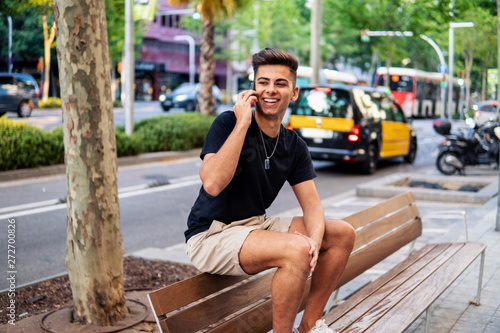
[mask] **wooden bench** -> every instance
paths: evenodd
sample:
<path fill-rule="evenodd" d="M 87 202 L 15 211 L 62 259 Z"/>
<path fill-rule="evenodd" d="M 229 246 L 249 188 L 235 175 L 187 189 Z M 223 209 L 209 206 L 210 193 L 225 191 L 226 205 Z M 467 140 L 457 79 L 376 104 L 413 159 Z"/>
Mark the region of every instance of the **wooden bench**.
<path fill-rule="evenodd" d="M 324 315 L 327 324 L 339 332 L 402 332 L 414 322 L 460 275 L 481 254 L 481 261 L 477 295 L 475 303 L 479 305 L 486 245 L 471 242 L 426 245 L 380 277 L 365 286 L 345 301 Z M 156 319 L 161 331 L 173 333 L 190 332 L 269 332 L 272 328 L 271 286 L 274 270 L 250 277 L 235 277 L 201 274 L 155 291 L 148 295 Z M 338 286 L 342 286 L 419 237 L 422 232 L 422 222 L 412 194 L 407 192 L 345 218 L 357 230 L 355 246 Z M 309 280 L 304 296 L 309 292 Z M 306 305 L 304 300 L 301 309 Z"/>

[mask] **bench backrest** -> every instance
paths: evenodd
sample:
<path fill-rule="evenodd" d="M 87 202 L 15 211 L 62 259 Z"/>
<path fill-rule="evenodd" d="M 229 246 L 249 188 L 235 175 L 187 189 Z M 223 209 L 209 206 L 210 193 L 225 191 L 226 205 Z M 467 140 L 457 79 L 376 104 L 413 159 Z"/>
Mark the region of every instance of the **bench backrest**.
<path fill-rule="evenodd" d="M 210 332 L 266 332 L 272 329 L 271 282 L 274 275 L 274 270 L 256 276 L 248 277 L 219 276 L 204 273 L 147 294 L 158 324 L 164 333 L 168 332 L 172 333 L 193 332 L 209 328 Z M 347 283 L 421 235 L 422 225 L 413 195 L 408 192 L 344 218 L 348 222 L 356 229 L 356 240 L 354 248 L 338 287 Z M 303 295 L 308 296 L 310 280 Z M 306 296 L 300 309 L 304 309 Z"/>

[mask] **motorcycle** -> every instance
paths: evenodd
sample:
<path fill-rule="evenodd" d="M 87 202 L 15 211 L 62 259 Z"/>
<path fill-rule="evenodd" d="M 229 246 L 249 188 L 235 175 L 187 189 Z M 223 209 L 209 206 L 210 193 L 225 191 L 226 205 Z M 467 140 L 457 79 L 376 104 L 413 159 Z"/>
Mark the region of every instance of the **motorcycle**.
<path fill-rule="evenodd" d="M 476 165 L 490 165 L 494 162 L 498 168 L 499 158 L 499 148 L 500 144 L 499 140 L 495 134 L 495 128 L 500 126 L 500 122 L 490 121 L 478 126 L 469 120 L 466 122 L 471 125 L 469 129 L 464 129 L 459 133 L 451 134 L 451 125 L 448 121 L 437 120 L 433 122 L 433 127 L 436 132 L 445 137 L 438 149 L 439 150 L 436 161 L 436 165 L 439 171 L 446 175 L 451 175 L 457 172 L 461 175 L 465 175 L 465 167 Z"/>

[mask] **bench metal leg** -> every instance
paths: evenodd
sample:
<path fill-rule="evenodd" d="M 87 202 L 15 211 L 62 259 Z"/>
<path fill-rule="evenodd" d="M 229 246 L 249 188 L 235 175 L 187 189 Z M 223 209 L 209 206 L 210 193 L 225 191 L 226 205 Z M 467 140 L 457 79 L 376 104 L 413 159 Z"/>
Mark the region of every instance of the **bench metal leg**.
<path fill-rule="evenodd" d="M 475 300 L 469 302 L 472 304 L 479 306 L 481 301 L 482 283 L 484 270 L 485 254 L 485 250 L 483 250 L 481 254 L 481 259 L 479 275 L 478 280 L 478 286 L 476 298 Z"/>
<path fill-rule="evenodd" d="M 425 329 L 425 333 L 428 333 L 430 328 L 430 305 L 426 310 L 426 314 Z"/>

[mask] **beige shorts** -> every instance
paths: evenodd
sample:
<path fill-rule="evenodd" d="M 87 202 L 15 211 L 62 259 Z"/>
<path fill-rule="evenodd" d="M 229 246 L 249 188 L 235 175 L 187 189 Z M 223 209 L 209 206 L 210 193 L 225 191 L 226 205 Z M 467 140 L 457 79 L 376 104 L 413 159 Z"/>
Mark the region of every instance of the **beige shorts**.
<path fill-rule="evenodd" d="M 274 217 L 266 219 L 263 215 L 227 224 L 214 220 L 209 229 L 190 238 L 187 243 L 187 253 L 191 261 L 196 268 L 202 272 L 223 275 L 248 275 L 241 267 L 239 261 L 239 253 L 243 244 L 250 232 L 257 229 L 264 230 L 269 230 L 287 233 L 291 224 L 293 217 Z"/>

